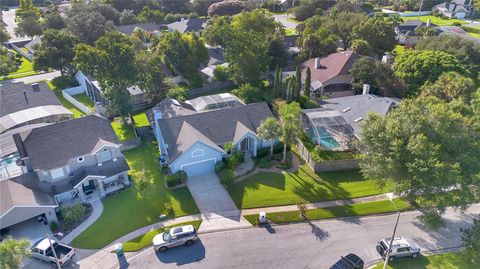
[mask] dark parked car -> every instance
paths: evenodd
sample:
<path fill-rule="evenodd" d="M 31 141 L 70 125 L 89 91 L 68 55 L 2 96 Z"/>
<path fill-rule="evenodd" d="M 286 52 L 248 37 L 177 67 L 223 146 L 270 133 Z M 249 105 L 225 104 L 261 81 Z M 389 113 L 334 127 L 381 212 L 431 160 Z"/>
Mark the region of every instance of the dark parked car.
<path fill-rule="evenodd" d="M 356 255 L 352 253 L 349 254 L 345 256 L 342 256 L 340 260 L 332 266 L 331 265 L 330 269 L 363 269 L 364 267 L 364 262 L 361 258 Z"/>

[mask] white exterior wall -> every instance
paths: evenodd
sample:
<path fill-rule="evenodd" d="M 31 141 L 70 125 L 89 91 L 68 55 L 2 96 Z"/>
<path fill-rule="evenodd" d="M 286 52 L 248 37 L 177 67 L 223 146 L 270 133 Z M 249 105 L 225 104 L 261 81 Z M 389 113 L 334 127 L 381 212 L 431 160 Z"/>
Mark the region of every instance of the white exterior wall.
<path fill-rule="evenodd" d="M 17 206 L 19 207 L 14 207 L 4 215 L 0 217 L 0 229 L 11 226 L 39 215 L 44 214 L 49 222 L 54 221 L 58 222 L 56 214 L 54 208 L 57 206 Z"/>

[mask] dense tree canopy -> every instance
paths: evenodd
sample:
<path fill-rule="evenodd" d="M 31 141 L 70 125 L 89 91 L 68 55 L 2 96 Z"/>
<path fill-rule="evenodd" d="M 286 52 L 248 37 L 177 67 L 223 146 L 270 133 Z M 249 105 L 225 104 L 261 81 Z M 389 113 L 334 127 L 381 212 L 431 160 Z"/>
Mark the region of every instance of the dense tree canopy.
<path fill-rule="evenodd" d="M 441 75 L 434 83 L 428 82 L 422 87 L 421 92 L 424 96 L 425 95 L 435 96 L 446 101 L 451 101 L 454 99 L 470 100 L 472 94 L 475 92 L 476 88 L 474 81 L 471 79 L 455 72 L 446 72 Z"/>
<path fill-rule="evenodd" d="M 95 43 L 95 46 L 83 44 L 78 45 L 74 48 L 76 53 L 74 61 L 79 70 L 85 71 L 89 74 L 95 75 L 110 101 L 110 108 L 113 113 L 126 117 L 132 110 L 129 93 L 126 88 L 134 85 L 137 81 L 138 70 L 135 58 L 136 53 L 134 44 L 129 37 L 117 32 L 112 31 L 99 38 Z"/>
<path fill-rule="evenodd" d="M 194 34 L 181 34 L 177 31 L 172 33 L 167 33 L 162 36 L 158 45 L 157 49 L 163 58 L 163 62 L 175 73 L 184 77 L 192 82 L 200 80 L 199 69 L 200 65 L 205 63 L 208 59 L 208 53 L 203 40 Z"/>
<path fill-rule="evenodd" d="M 64 30 L 47 30 L 42 37 L 42 41 L 35 49 L 35 55 L 33 65 L 34 69 L 37 70 L 47 71 L 50 69 L 55 69 L 60 70 L 62 74 L 73 71 L 73 59 L 75 55 L 73 47 L 80 42 L 77 37 Z"/>
<path fill-rule="evenodd" d="M 477 75 L 480 70 L 480 46 L 472 41 L 461 37 L 450 35 L 444 35 L 440 36 L 432 37 L 421 39 L 416 46 L 416 50 L 430 50 L 443 51 L 453 55 L 465 65 L 466 65 L 473 75 Z"/>
<path fill-rule="evenodd" d="M 378 179 L 383 183 L 389 183 L 395 194 L 404 196 L 412 201 L 420 197 L 423 204 L 431 214 L 442 213 L 447 206 L 455 206 L 464 209 L 470 204 L 478 201 L 480 190 L 480 155 L 479 130 L 472 119 L 473 109 L 460 100 L 446 102 L 435 97 L 424 97 L 403 100 L 400 105 L 384 117 L 377 114 L 369 114 L 362 124 L 362 138 L 359 143 L 364 152 L 368 152 L 361 164 L 362 173 L 368 177 Z"/>
<path fill-rule="evenodd" d="M 387 51 L 391 51 L 394 47 L 396 43 L 396 35 L 394 31 L 394 26 L 391 21 L 386 20 L 382 17 L 374 16 L 365 21 L 354 28 L 353 31 L 354 36 L 359 39 L 365 40 L 376 54 L 381 54 Z"/>
<path fill-rule="evenodd" d="M 46 29 L 53 29 L 60 30 L 66 28 L 66 23 L 64 18 L 57 12 L 52 12 L 47 14 L 46 14 L 43 21 L 43 27 Z"/>
<path fill-rule="evenodd" d="M 106 19 L 104 15 L 100 11 L 95 9 L 93 5 L 90 5 L 81 3 L 77 3 L 72 5 L 71 9 L 67 12 L 68 18 L 67 25 L 67 29 L 74 35 L 78 36 L 81 41 L 88 44 L 92 44 L 109 30 L 113 30 L 114 22 Z"/>
<path fill-rule="evenodd" d="M 459 60 L 452 55 L 441 51 L 423 50 L 424 51 L 412 50 L 407 50 L 399 56 L 396 57 L 393 67 L 395 76 L 399 78 L 403 79 L 408 88 L 410 95 L 415 95 L 423 84 L 428 81 L 433 82 L 437 80 L 439 76 L 445 72 L 452 71 L 456 71 L 463 74 L 467 72 L 460 63 Z"/>
<path fill-rule="evenodd" d="M 217 15 L 221 16 L 230 15 L 234 15 L 239 13 L 245 10 L 246 6 L 244 2 L 237 0 L 223 0 L 225 1 L 215 3 L 209 6 L 208 11 L 208 16 L 213 17 L 211 16 Z"/>
<path fill-rule="evenodd" d="M 17 64 L 12 55 L 8 53 L 8 50 L 2 47 L 0 47 L 0 76 L 4 76 L 12 72 L 16 71 L 17 67 Z"/>
<path fill-rule="evenodd" d="M 207 16 L 208 14 L 208 10 L 211 5 L 218 2 L 223 1 L 221 0 L 192 0 L 192 5 L 193 11 L 199 15 L 200 16 Z"/>
<path fill-rule="evenodd" d="M 32 16 L 28 16 L 20 19 L 15 30 L 15 34 L 18 36 L 26 36 L 32 39 L 33 39 L 34 36 L 37 36 L 42 34 L 42 29 L 41 25 L 36 17 Z"/>

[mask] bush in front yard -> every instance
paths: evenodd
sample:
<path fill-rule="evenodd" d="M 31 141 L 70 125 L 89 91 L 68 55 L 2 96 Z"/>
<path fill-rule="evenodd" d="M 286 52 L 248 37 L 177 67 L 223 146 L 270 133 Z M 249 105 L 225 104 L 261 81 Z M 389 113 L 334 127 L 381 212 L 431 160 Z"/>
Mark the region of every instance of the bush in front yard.
<path fill-rule="evenodd" d="M 270 151 L 270 147 L 265 148 L 259 149 L 257 151 L 257 158 L 262 158 L 269 155 Z M 275 145 L 274 146 L 273 153 L 275 154 L 282 153 L 283 151 L 283 143 L 280 142 Z M 290 146 L 287 146 L 287 151 L 290 151 Z"/>
<path fill-rule="evenodd" d="M 62 90 L 67 88 L 79 86 L 78 82 L 72 76 L 64 75 L 62 76 L 53 78 L 51 81 L 52 85 L 54 85 L 58 90 Z"/>
<path fill-rule="evenodd" d="M 224 169 L 217 173 L 218 177 L 219 176 L 221 183 L 228 187 L 229 186 L 233 184 L 236 177 L 236 173 L 234 170 L 227 168 L 228 169 Z"/>
<path fill-rule="evenodd" d="M 175 173 L 170 175 L 167 175 L 166 180 L 167 186 L 170 187 L 174 187 L 179 185 L 183 183 L 187 180 L 187 174 L 184 172 L 186 171 L 179 171 Z"/>
<path fill-rule="evenodd" d="M 274 163 L 273 162 L 268 155 L 259 159 L 257 164 L 259 168 L 267 169 L 268 168 L 272 167 Z"/>
<path fill-rule="evenodd" d="M 50 229 L 53 233 L 54 232 L 58 231 L 59 227 L 58 223 L 54 221 L 53 220 L 50 224 Z"/>
<path fill-rule="evenodd" d="M 65 226 L 70 227 L 77 223 L 79 221 L 83 218 L 87 211 L 87 209 L 84 204 L 78 203 L 80 204 L 68 205 L 62 205 L 60 210 Z"/>

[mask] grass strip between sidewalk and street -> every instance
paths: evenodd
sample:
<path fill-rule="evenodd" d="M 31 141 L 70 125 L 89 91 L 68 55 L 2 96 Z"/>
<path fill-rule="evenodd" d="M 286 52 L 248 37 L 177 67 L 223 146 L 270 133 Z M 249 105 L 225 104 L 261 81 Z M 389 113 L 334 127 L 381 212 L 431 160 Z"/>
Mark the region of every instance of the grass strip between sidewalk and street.
<path fill-rule="evenodd" d="M 395 208 L 390 200 L 381 200 L 383 201 L 368 202 L 348 205 L 338 206 L 306 210 L 307 220 L 316 220 L 338 218 L 343 217 L 362 216 L 385 213 L 395 212 Z M 274 223 L 283 223 L 305 221 L 299 214 L 299 211 L 289 211 L 287 212 L 281 212 L 267 213 L 267 219 Z M 401 199 L 397 198 L 394 201 L 399 211 L 405 211 L 413 208 L 409 203 Z M 258 215 L 249 215 L 243 216 L 253 225 L 257 224 Z"/>
<path fill-rule="evenodd" d="M 411 258 L 399 259 L 393 262 L 390 262 L 387 268 L 390 269 L 402 269 L 406 268 L 411 269 L 470 269 L 479 268 L 477 263 L 474 265 L 471 261 L 467 260 L 465 254 L 462 252 L 456 252 L 452 253 L 440 254 L 428 256 L 420 256 L 416 258 Z M 383 269 L 383 261 L 373 268 L 376 269 Z"/>
<path fill-rule="evenodd" d="M 152 245 L 152 241 L 155 235 L 164 232 L 169 229 L 173 227 L 183 226 L 188 225 L 192 225 L 197 229 L 197 231 L 200 226 L 202 221 L 201 220 L 197 220 L 197 221 L 186 222 L 177 224 L 163 228 L 157 229 L 152 230 L 144 234 L 124 243 L 123 246 L 123 250 L 126 252 L 131 252 L 138 251 L 142 249 L 151 245 Z"/>

